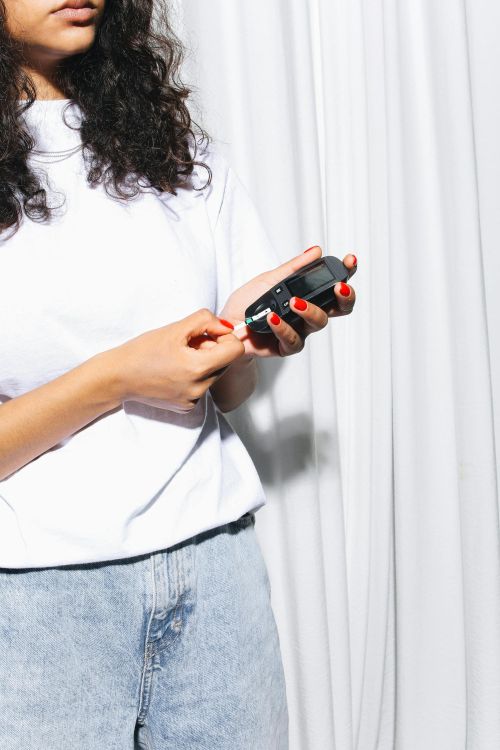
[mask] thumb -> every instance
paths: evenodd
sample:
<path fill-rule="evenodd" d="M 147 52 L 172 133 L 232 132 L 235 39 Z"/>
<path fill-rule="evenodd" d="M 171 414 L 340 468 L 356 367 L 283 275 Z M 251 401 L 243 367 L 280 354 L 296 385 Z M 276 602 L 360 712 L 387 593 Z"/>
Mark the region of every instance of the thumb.
<path fill-rule="evenodd" d="M 292 259 L 282 264 L 268 272 L 267 278 L 272 284 L 277 283 L 288 276 L 296 272 L 313 261 L 319 259 L 322 255 L 322 251 L 320 247 L 315 245 Z"/>

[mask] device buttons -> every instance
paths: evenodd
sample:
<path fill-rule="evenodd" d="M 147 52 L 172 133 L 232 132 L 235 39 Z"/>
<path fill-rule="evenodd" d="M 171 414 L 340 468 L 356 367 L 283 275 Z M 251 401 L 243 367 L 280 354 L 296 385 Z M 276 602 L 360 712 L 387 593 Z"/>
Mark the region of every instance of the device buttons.
<path fill-rule="evenodd" d="M 285 307 L 285 308 L 289 306 L 289 300 L 285 300 L 283 303 L 283 307 Z"/>
<path fill-rule="evenodd" d="M 282 293 L 282 287 L 278 286 L 280 287 L 275 288 L 274 292 L 277 294 Z"/>

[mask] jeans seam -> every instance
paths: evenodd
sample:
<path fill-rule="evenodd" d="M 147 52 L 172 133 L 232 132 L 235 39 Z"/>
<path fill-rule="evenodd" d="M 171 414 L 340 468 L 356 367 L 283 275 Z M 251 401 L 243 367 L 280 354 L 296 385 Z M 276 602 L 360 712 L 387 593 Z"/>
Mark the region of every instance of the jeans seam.
<path fill-rule="evenodd" d="M 180 562 L 181 557 L 178 549 L 170 559 L 172 566 L 171 573 L 168 577 L 169 585 L 173 582 L 175 583 L 171 592 L 171 596 L 175 596 L 175 604 L 170 621 L 170 625 L 174 624 L 179 618 L 183 624 L 184 609 L 185 609 L 182 599 L 185 594 L 185 584 L 184 569 Z M 166 633 L 155 646 L 153 650 L 155 654 L 159 654 L 173 647 L 180 636 L 182 632 L 182 625 L 172 638 L 165 638 Z"/>
<path fill-rule="evenodd" d="M 141 713 L 145 702 L 144 698 L 146 674 L 153 651 L 149 640 L 150 632 L 156 606 L 156 601 L 157 597 L 155 575 L 154 557 L 153 554 L 150 558 L 153 594 L 153 601 L 150 615 L 146 631 L 145 642 L 143 667 L 141 676 L 139 705 L 137 715 L 137 720 L 140 721 Z M 146 717 L 147 709 L 143 716 Z"/>
<path fill-rule="evenodd" d="M 154 652 L 156 654 L 162 653 L 174 647 L 176 643 L 183 633 L 186 622 L 186 611 L 189 611 L 192 606 L 190 599 L 192 596 L 192 588 L 193 582 L 189 577 L 193 575 L 194 567 L 194 556 L 196 549 L 196 545 L 192 543 L 189 547 L 183 550 L 183 557 L 177 556 L 175 560 L 175 565 L 177 586 L 175 592 L 177 597 L 170 623 L 175 623 L 176 620 L 180 620 L 181 625 L 178 631 L 173 638 L 167 639 L 162 638 L 158 644 Z M 186 565 L 189 569 L 189 573 L 186 577 Z M 182 566 L 180 563 L 182 558 Z M 186 596 L 188 600 L 186 603 Z"/>

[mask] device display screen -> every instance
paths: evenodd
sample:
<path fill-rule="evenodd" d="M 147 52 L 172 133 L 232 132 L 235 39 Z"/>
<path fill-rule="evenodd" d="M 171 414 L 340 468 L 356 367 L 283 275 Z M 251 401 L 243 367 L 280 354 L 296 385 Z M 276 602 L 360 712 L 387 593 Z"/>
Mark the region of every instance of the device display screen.
<path fill-rule="evenodd" d="M 286 282 L 291 294 L 294 296 L 302 297 L 307 294 L 313 292 L 325 284 L 332 281 L 332 275 L 325 263 L 306 272 L 298 277 Z"/>

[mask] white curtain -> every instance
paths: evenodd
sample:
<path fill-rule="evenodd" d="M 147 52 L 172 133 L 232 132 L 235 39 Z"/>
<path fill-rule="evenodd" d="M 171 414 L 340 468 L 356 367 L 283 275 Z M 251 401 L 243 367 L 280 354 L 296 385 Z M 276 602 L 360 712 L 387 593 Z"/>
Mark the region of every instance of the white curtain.
<path fill-rule="evenodd" d="M 191 51 L 182 78 L 195 87 L 192 116 L 210 131 L 248 188 L 283 261 L 316 243 L 329 255 L 357 254 L 359 270 L 352 280 L 358 298 L 352 315 L 331 321 L 327 329 L 309 338 L 305 352 L 280 363 L 265 361 L 258 393 L 230 418 L 242 436 L 265 482 L 269 504 L 257 514 L 257 530 L 269 569 L 287 679 L 292 750 L 497 750 L 500 746 L 500 569 L 497 471 L 500 453 L 500 43 L 500 4 L 494 0 L 178 0 L 173 8 L 177 30 Z"/>

